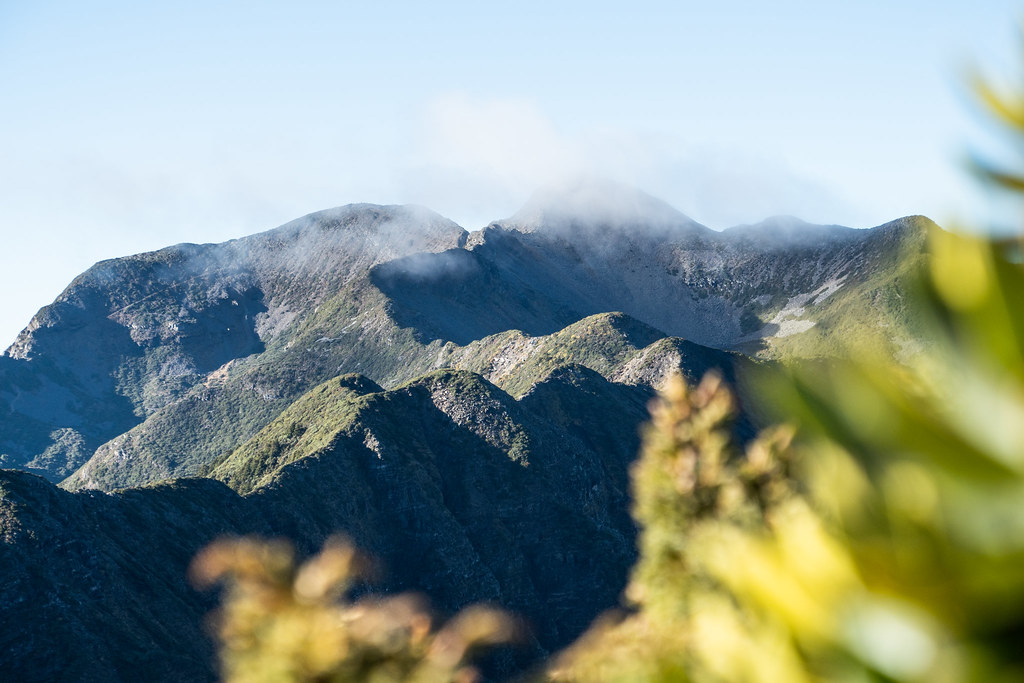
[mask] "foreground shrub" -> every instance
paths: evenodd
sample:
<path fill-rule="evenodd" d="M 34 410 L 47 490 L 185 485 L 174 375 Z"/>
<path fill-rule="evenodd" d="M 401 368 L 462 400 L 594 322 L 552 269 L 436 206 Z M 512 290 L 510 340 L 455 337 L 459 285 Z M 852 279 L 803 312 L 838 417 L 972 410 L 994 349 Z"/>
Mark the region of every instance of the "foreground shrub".
<path fill-rule="evenodd" d="M 284 543 L 244 538 L 223 540 L 210 545 L 197 556 L 190 570 L 194 583 L 202 588 L 221 581 L 227 585 L 222 607 L 213 619 L 219 643 L 223 679 L 230 682 L 341 681 L 366 681 L 384 683 L 399 681 L 435 682 L 477 680 L 477 671 L 464 663 L 474 648 L 511 640 L 513 633 L 512 623 L 503 613 L 483 607 L 466 608 L 437 631 L 422 600 L 410 593 L 388 598 L 367 597 L 354 601 L 347 597 L 355 581 L 363 575 L 366 563 L 349 543 L 335 539 L 329 541 L 318 555 L 296 568 L 291 547 Z"/>

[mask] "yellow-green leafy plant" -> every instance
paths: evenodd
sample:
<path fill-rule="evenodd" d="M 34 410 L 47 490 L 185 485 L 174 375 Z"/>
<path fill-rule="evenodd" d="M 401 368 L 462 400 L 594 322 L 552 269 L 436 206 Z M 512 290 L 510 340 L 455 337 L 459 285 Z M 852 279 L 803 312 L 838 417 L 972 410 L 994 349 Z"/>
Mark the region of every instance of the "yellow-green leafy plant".
<path fill-rule="evenodd" d="M 813 369 L 796 368 L 787 381 L 769 387 L 782 412 L 800 422 L 802 434 L 798 473 L 815 509 L 826 519 L 854 565 L 867 602 L 851 604 L 853 619 L 843 627 L 852 637 L 845 650 L 861 658 L 872 674 L 892 680 L 963 681 L 1024 679 L 1024 338 L 1024 276 L 1017 243 L 937 232 L 931 234 L 929 264 L 917 305 L 931 317 L 933 333 L 921 352 L 897 365 L 876 360 L 848 360 Z"/>
<path fill-rule="evenodd" d="M 829 666 L 829 661 L 816 662 L 814 654 L 838 638 L 834 606 L 862 589 L 850 557 L 817 516 L 789 476 L 792 431 L 784 427 L 766 431 L 741 454 L 732 443 L 726 426 L 733 411 L 733 397 L 718 377 L 710 374 L 692 392 L 678 376 L 670 381 L 653 407 L 641 454 L 633 470 L 634 514 L 640 526 L 640 556 L 625 594 L 634 611 L 623 618 L 602 621 L 556 661 L 547 674 L 554 680 L 591 681 L 677 680 L 719 681 L 802 681 L 816 678 L 807 665 Z"/>
<path fill-rule="evenodd" d="M 468 607 L 436 631 L 421 599 L 411 593 L 385 598 L 368 596 L 353 602 L 347 595 L 364 572 L 367 563 L 348 542 L 331 538 L 318 555 L 297 567 L 288 543 L 245 538 L 219 540 L 201 551 L 191 566 L 191 576 L 196 586 L 207 587 L 222 581 L 227 586 L 222 606 L 213 618 L 218 639 L 223 680 L 235 683 L 262 683 L 298 681 L 366 681 L 371 683 L 469 681 L 478 680 L 477 671 L 465 663 L 473 649 L 511 640 L 514 635 L 513 622 L 501 612 L 483 607 Z"/>
<path fill-rule="evenodd" d="M 959 681 L 1024 679 L 1024 442 L 1024 376 L 1013 377 L 978 336 L 970 335 L 978 355 L 973 358 L 960 336 L 938 334 L 929 352 L 905 367 L 861 360 L 799 370 L 769 388 L 786 413 L 802 421 L 803 435 L 794 446 L 786 427 L 765 432 L 740 454 L 725 429 L 733 399 L 717 377 L 708 377 L 692 392 L 676 378 L 654 405 L 642 452 L 633 472 L 634 514 L 640 526 L 640 557 L 625 595 L 632 611 L 626 617 L 601 621 L 548 670 L 551 679 L 581 681 Z M 947 250 L 956 258 L 975 258 L 984 241 L 969 240 Z M 932 310 L 955 329 L 959 315 L 936 301 Z M 964 239 L 942 234 L 936 240 Z"/>
<path fill-rule="evenodd" d="M 861 629 L 861 647 L 888 661 L 900 680 L 1024 680 L 1024 269 L 1021 239 L 972 236 L 936 230 L 931 234 L 928 264 L 915 305 L 929 317 L 931 334 L 920 352 L 899 364 L 860 359 L 792 373 L 789 381 L 770 387 L 782 413 L 799 420 L 806 438 L 802 475 L 818 509 L 828 516 L 843 540 L 869 593 L 891 606 L 890 613 L 876 611 L 887 623 L 871 628 L 870 622 Z M 1019 98 L 1001 98 L 986 86 L 979 86 L 982 100 L 1007 128 L 1019 149 L 1024 136 L 1024 105 Z M 1020 173 L 979 163 L 983 176 L 1015 194 L 1024 191 Z"/>

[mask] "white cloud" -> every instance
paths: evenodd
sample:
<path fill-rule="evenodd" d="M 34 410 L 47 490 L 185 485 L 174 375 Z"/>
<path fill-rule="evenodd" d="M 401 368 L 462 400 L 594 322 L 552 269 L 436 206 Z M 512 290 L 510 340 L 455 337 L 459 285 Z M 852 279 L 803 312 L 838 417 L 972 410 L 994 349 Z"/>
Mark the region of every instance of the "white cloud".
<path fill-rule="evenodd" d="M 424 107 L 409 153 L 396 180 L 399 195 L 448 215 L 470 229 L 514 213 L 535 190 L 582 176 L 600 176 L 637 187 L 669 202 L 681 211 L 718 229 L 778 214 L 793 214 L 809 220 L 860 223 L 860 213 L 826 186 L 801 177 L 779 160 L 765 159 L 741 150 L 715 148 L 667 134 L 607 128 L 561 128 L 530 100 L 477 98 L 466 94 L 451 94 L 436 98 Z"/>
<path fill-rule="evenodd" d="M 425 106 L 414 134 L 414 141 L 397 180 L 400 189 L 410 200 L 426 205 L 472 228 L 509 215 L 537 188 L 580 173 L 585 169 L 583 156 L 575 141 L 559 132 L 551 121 L 530 101 L 518 99 L 476 99 L 464 94 L 451 94 L 434 99 Z"/>
<path fill-rule="evenodd" d="M 333 127 L 296 127 L 287 134 L 266 135 L 264 128 L 242 129 L 222 140 L 147 136 L 139 147 L 113 137 L 44 146 L 41 139 L 5 140 L 0 171 L 1 229 L 10 249 L 0 263 L 4 290 L 25 292 L 0 312 L 0 346 L 11 339 L 35 311 L 94 261 L 186 241 L 217 241 L 269 228 L 309 212 L 351 202 L 420 203 L 472 229 L 514 214 L 536 190 L 584 176 L 601 176 L 642 189 L 711 227 L 720 228 L 785 212 L 813 221 L 865 225 L 849 202 L 838 201 L 835 192 L 786 167 L 784 160 L 763 158 L 746 150 L 728 149 L 673 134 L 631 130 L 624 126 L 584 126 L 549 116 L 538 104 L 527 98 L 487 98 L 452 93 L 424 102 L 411 117 L 406 107 L 371 119 L 339 120 Z"/>

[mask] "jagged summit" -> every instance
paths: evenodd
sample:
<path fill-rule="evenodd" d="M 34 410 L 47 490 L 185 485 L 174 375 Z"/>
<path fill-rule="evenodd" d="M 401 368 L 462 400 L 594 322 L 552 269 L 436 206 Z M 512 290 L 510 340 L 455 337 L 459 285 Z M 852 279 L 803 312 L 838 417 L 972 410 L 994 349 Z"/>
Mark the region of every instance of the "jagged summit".
<path fill-rule="evenodd" d="M 658 235 L 711 231 L 664 202 L 636 188 L 602 179 L 587 178 L 538 190 L 514 216 L 498 223 L 527 232 L 540 231 L 592 231 L 596 229 L 612 227 L 623 230 L 642 230 Z"/>

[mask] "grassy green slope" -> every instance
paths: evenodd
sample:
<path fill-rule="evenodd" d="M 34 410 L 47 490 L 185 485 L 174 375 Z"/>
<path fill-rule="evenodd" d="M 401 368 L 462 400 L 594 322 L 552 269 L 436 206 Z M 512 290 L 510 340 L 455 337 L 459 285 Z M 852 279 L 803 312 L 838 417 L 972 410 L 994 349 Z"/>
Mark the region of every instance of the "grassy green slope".
<path fill-rule="evenodd" d="M 677 339 L 660 337 L 660 333 L 620 313 L 591 316 L 553 335 L 531 338 L 513 330 L 465 347 L 445 348 L 439 356 L 453 366 L 434 370 L 388 392 L 361 376 L 349 375 L 333 378 L 304 394 L 249 440 L 199 471 L 221 479 L 243 494 L 266 484 L 278 469 L 294 461 L 337 447 L 341 434 L 354 439 L 363 418 L 381 409 L 379 403 L 392 400 L 393 394 L 424 383 L 445 383 L 451 405 L 473 405 L 486 399 L 483 390 L 520 397 L 541 414 L 545 410 L 536 387 L 548 384 L 555 375 L 570 383 L 582 372 L 589 373 L 606 385 L 613 377 L 621 385 L 648 387 L 657 385 L 673 371 L 681 371 L 691 381 L 697 381 L 707 371 L 715 368 L 734 380 L 738 369 L 752 364 L 740 355 L 705 348 Z M 529 449 L 516 435 L 520 429 L 512 423 L 500 428 L 498 436 L 511 458 L 525 457 Z M 627 430 L 632 434 L 645 413 L 641 404 Z M 401 428 L 389 437 L 392 441 L 402 441 Z M 581 368 L 565 375 L 566 368 Z M 649 396 L 646 389 L 636 395 Z"/>
<path fill-rule="evenodd" d="M 383 299 L 367 305 L 372 292 L 361 292 L 361 305 L 352 304 L 353 294 L 348 290 L 323 304 L 286 342 L 272 347 L 260 356 L 235 362 L 225 370 L 223 378 L 193 390 L 188 396 L 158 411 L 142 424 L 102 446 L 94 457 L 63 484 L 68 488 L 94 487 L 108 490 L 173 477 L 200 474 L 259 431 L 302 395 L 303 391 L 340 373 L 361 373 L 390 388 L 440 368 L 467 370 L 481 375 L 513 396 L 520 396 L 557 368 L 577 363 L 610 378 L 617 377 L 626 383 L 658 385 L 670 367 L 680 368 L 693 380 L 712 367 L 724 368 L 729 375 L 732 367 L 745 361 L 740 356 L 675 340 L 665 345 L 662 333 L 620 313 L 592 315 L 554 334 L 533 338 L 516 331 L 502 333 L 463 347 L 437 341 L 424 345 L 417 341 L 412 330 L 395 327 L 383 312 Z"/>
<path fill-rule="evenodd" d="M 331 446 L 340 432 L 352 426 L 359 416 L 367 395 L 383 391 L 378 385 L 360 375 L 344 375 L 327 381 L 311 390 L 297 400 L 252 438 L 219 461 L 204 468 L 204 473 L 219 479 L 244 494 L 265 483 L 277 470 L 293 461 L 319 452 Z"/>
<path fill-rule="evenodd" d="M 845 285 L 819 303 L 806 306 L 805 317 L 815 323 L 809 330 L 786 336 L 769 338 L 758 355 L 781 360 L 843 357 L 853 352 L 872 351 L 895 355 L 911 351 L 914 345 L 926 337 L 916 311 L 905 303 L 915 286 L 926 261 L 925 245 L 928 229 L 938 229 L 929 219 L 921 217 L 910 217 L 876 230 L 869 240 L 863 260 L 848 276 Z"/>
<path fill-rule="evenodd" d="M 398 329 L 386 315 L 383 296 L 359 280 L 325 299 L 311 314 L 298 321 L 261 354 L 232 361 L 204 383 L 192 388 L 184 397 L 156 411 L 141 424 L 99 447 L 92 459 L 63 483 L 66 488 L 96 487 L 106 489 L 137 485 L 163 478 L 192 475 L 257 432 L 308 389 L 338 374 L 357 372 L 393 385 L 429 370 L 440 343 L 428 348 L 417 342 L 411 330 Z"/>
<path fill-rule="evenodd" d="M 463 368 L 483 375 L 513 396 L 521 396 L 554 369 L 570 364 L 580 364 L 609 378 L 641 349 L 664 337 L 663 333 L 621 313 L 605 313 L 587 317 L 551 335 L 531 337 L 517 331 L 496 335 L 453 351 L 451 355 L 453 366 Z"/>

